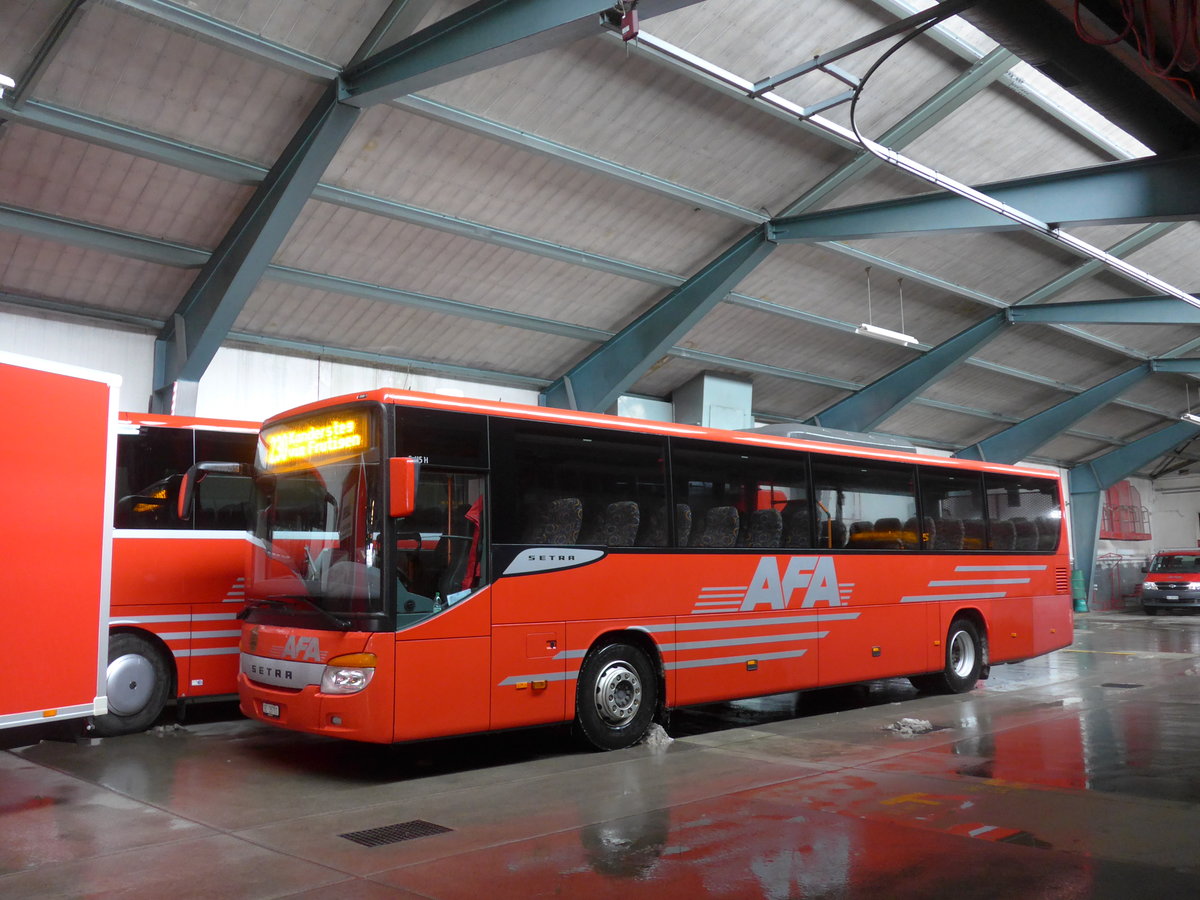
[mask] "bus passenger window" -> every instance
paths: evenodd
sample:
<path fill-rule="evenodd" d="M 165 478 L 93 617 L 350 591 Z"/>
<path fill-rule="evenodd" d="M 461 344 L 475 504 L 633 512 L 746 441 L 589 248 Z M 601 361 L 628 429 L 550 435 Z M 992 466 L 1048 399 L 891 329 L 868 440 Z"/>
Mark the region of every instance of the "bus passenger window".
<path fill-rule="evenodd" d="M 924 517 L 921 524 L 922 547 L 936 551 L 981 550 L 984 544 L 983 525 L 984 507 L 981 474 L 923 465 L 919 471 L 921 503 Z"/>
<path fill-rule="evenodd" d="M 1028 476 L 985 473 L 984 478 L 987 503 L 988 533 L 988 549 L 1021 552 L 1056 550 L 1059 544 L 1062 524 L 1062 515 L 1055 480 Z"/>
<path fill-rule="evenodd" d="M 818 546 L 835 549 L 841 546 L 856 550 L 916 550 L 915 537 L 910 539 L 903 523 L 911 521 L 915 527 L 917 514 L 915 468 L 910 465 L 869 460 L 840 459 L 814 456 L 812 468 L 817 509 Z"/>
<path fill-rule="evenodd" d="M 615 548 L 666 544 L 667 523 L 662 512 L 666 505 L 665 442 L 661 436 L 611 432 L 587 427 L 496 419 L 492 421 L 496 543 L 530 546 L 582 545 Z"/>

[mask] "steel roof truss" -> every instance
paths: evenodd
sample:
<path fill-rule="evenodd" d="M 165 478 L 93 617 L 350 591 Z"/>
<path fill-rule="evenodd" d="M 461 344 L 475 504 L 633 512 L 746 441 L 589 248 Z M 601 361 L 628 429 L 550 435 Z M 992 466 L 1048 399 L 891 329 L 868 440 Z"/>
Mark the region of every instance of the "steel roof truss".
<path fill-rule="evenodd" d="M 1149 296 L 1009 307 L 1007 315 L 1014 324 L 1076 322 L 1118 324 L 1200 324 L 1200 309 L 1172 297 Z"/>
<path fill-rule="evenodd" d="M 768 236 L 768 226 L 760 225 L 735 243 L 686 282 L 677 288 L 565 374 L 543 393 L 544 405 L 598 412 L 605 410 L 684 334 L 702 318 L 777 245 Z"/>
<path fill-rule="evenodd" d="M 183 297 L 174 315 L 156 342 L 156 381 L 152 412 L 187 412 L 172 404 L 175 396 L 170 383 L 178 380 L 198 382 L 323 173 L 360 113 L 359 109 L 338 102 L 338 87 L 331 83 Z M 187 323 L 182 331 L 175 326 L 180 321 Z"/>
<path fill-rule="evenodd" d="M 599 32 L 601 15 L 613 5 L 601 0 L 480 0 L 473 4 L 400 41 L 345 70 L 343 76 L 347 91 L 346 102 L 363 108 L 528 56 Z M 689 5 L 697 0 L 643 0 L 638 12 L 644 18 Z"/>
<path fill-rule="evenodd" d="M 1150 365 L 1139 365 L 1053 406 L 954 454 L 956 457 L 1012 464 L 1027 458 L 1032 452 L 1089 414 L 1150 374 Z"/>
<path fill-rule="evenodd" d="M 1139 159 L 983 185 L 977 189 L 995 200 L 1055 226 L 1122 224 L 1196 218 L 1200 213 L 1200 154 L 1176 157 Z M 947 193 L 937 193 L 776 219 L 780 242 L 850 240 L 900 235 L 962 231 L 1020 230 L 1021 226 L 1013 220 L 964 197 Z"/>
<path fill-rule="evenodd" d="M 943 375 L 946 370 L 960 363 L 979 347 L 1000 333 L 1008 324 L 1003 314 L 994 314 L 967 329 L 827 409 L 810 420 L 813 425 L 852 431 L 870 431 L 898 409 L 910 401 L 928 385 Z"/>

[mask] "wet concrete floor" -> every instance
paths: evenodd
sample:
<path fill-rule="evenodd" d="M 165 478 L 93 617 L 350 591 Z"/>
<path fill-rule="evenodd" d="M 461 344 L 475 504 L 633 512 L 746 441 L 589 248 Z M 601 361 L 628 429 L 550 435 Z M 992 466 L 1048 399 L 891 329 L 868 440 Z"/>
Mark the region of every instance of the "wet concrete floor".
<path fill-rule="evenodd" d="M 141 735 L 99 740 L 46 740 L 0 752 L 0 897 L 383 897 L 485 900 L 534 897 L 657 898 L 1200 898 L 1200 616 L 1143 617 L 1128 612 L 1080 614 L 1075 644 L 1050 656 L 999 668 L 970 695 L 922 696 L 902 681 L 677 711 L 667 735 L 625 752 L 593 753 L 577 749 L 564 731 L 551 729 L 387 748 L 302 736 L 217 713 Z"/>

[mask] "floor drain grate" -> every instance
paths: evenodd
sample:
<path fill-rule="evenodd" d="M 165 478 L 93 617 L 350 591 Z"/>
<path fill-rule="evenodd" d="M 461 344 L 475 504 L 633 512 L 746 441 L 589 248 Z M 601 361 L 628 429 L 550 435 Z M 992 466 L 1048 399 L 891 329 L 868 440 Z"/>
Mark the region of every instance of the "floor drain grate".
<path fill-rule="evenodd" d="M 1142 684 L 1128 683 L 1104 683 L 1100 686 L 1111 688 L 1129 689 L 1142 687 Z"/>
<path fill-rule="evenodd" d="M 368 847 L 380 846 L 448 832 L 453 829 L 421 820 L 412 821 L 343 834 L 338 836 Z"/>

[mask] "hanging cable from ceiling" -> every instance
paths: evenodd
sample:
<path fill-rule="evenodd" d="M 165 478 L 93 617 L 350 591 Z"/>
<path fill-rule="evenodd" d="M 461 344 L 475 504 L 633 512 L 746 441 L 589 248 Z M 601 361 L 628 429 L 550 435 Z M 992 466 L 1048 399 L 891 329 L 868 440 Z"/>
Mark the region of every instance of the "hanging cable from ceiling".
<path fill-rule="evenodd" d="M 1086 43 L 1096 46 L 1111 46 L 1121 43 L 1131 44 L 1147 73 L 1177 85 L 1196 100 L 1196 92 L 1191 82 L 1181 75 L 1200 68 L 1200 36 L 1196 30 L 1200 21 L 1200 0 L 1166 0 L 1157 4 L 1157 10 L 1152 10 L 1150 0 L 1119 0 L 1119 22 L 1104 24 L 1113 32 L 1110 37 L 1095 34 L 1084 21 L 1082 0 L 1074 0 L 1074 27 L 1079 38 Z M 1165 18 L 1166 31 L 1155 21 Z"/>

